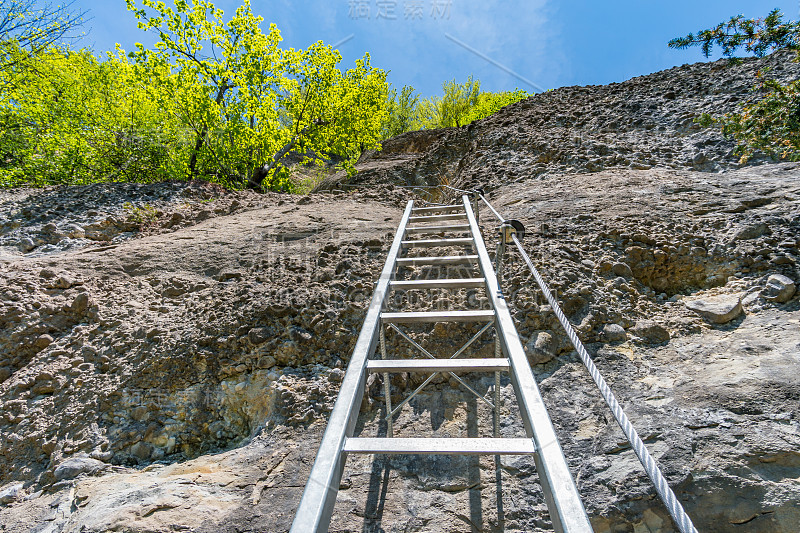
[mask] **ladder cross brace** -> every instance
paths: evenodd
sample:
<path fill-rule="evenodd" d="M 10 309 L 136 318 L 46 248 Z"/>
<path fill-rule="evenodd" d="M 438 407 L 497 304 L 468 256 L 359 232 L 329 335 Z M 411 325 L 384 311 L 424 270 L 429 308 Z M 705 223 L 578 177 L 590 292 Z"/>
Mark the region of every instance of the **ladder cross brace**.
<path fill-rule="evenodd" d="M 435 289 L 439 288 L 444 289 L 477 288 L 485 287 L 485 283 L 483 278 L 466 278 L 464 279 L 432 279 L 422 280 L 392 281 L 390 284 L 391 288 L 397 290 L 422 289 Z"/>
<path fill-rule="evenodd" d="M 434 372 L 405 399 L 393 409 L 389 409 L 386 418 L 387 422 L 431 382 L 438 374 L 438 372 Z M 438 359 L 394 324 L 390 324 L 390 327 L 398 333 L 408 342 L 427 357 L 436 360 Z M 471 338 L 457 351 L 448 360 L 454 360 L 460 355 L 480 337 L 487 330 L 492 326 L 492 323 L 488 323 Z M 471 387 L 452 371 L 448 371 L 448 374 L 457 381 L 477 398 L 487 404 L 490 408 L 494 409 L 495 407 L 493 403 L 489 401 Z"/>
<path fill-rule="evenodd" d="M 405 234 L 431 233 L 454 232 L 467 233 L 471 230 L 469 224 L 449 224 L 451 225 L 430 226 L 408 227 Z"/>
<path fill-rule="evenodd" d="M 441 322 L 478 322 L 493 321 L 495 316 L 493 311 L 489 310 L 478 310 L 474 311 L 446 311 L 424 312 L 384 312 L 380 314 L 381 321 L 386 324 L 430 323 Z"/>
<path fill-rule="evenodd" d="M 412 209 L 412 213 L 425 214 L 446 212 L 447 211 L 459 210 L 463 211 L 463 205 L 459 204 L 449 205 L 437 206 L 414 208 Z"/>
<path fill-rule="evenodd" d="M 398 266 L 402 266 L 447 265 L 476 265 L 478 261 L 478 255 L 461 255 L 459 256 L 427 256 L 407 258 L 398 258 L 397 261 Z"/>
<path fill-rule="evenodd" d="M 429 239 L 407 240 L 403 241 L 403 248 L 427 248 L 440 247 L 463 246 L 469 246 L 473 244 L 473 240 L 470 238 L 445 238 L 441 239 Z"/>

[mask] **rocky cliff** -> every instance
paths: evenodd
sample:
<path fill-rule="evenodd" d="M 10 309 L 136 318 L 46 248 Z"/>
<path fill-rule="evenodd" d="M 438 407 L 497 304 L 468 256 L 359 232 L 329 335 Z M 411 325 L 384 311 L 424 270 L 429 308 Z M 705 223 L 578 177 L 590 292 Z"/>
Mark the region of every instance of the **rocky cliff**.
<path fill-rule="evenodd" d="M 769 64 L 784 79 L 798 78 L 800 67 L 775 54 L 763 60 L 690 65 L 608 86 L 561 89 L 530 98 L 468 128 L 407 134 L 386 143 L 383 153 L 364 155 L 355 181 L 333 176 L 310 197 L 231 192 L 202 184 L 105 185 L 0 191 L 0 532 L 288 531 L 401 209 L 416 193 L 402 184 L 485 185 L 496 208 L 528 225 L 526 246 L 700 531 L 795 532 L 800 521 L 800 355 L 800 304 L 794 284 L 800 281 L 800 165 L 762 161 L 740 168 L 728 140 L 691 122 L 701 111 L 728 111 L 750 97 L 754 70 Z M 390 459 L 363 457 L 348 460 L 331 531 L 547 531 L 550 523 L 534 467 L 527 458 L 421 458 L 398 456 Z M 646 476 L 518 257 L 509 253 L 505 281 L 508 302 L 596 531 L 675 531 Z M 490 412 L 446 379 L 438 379 L 400 414 L 394 426 L 399 435 L 475 436 L 491 433 Z M 381 431 L 383 385 L 377 375 L 370 380 L 358 428 L 365 435 Z M 416 305 L 446 309 L 466 300 L 482 306 L 483 295 L 461 292 L 406 295 Z M 418 331 L 428 345 L 447 354 L 468 331 L 436 327 Z M 502 382 L 503 436 L 522 434 L 511 385 Z M 411 373 L 391 380 L 396 401 L 423 379 Z M 485 210 L 481 220 L 490 249 L 496 241 L 496 224 Z M 472 376 L 469 383 L 482 394 L 491 390 L 492 379 Z M 389 338 L 393 351 L 411 353 L 401 339 Z M 476 354 L 492 351 L 490 338 L 475 345 Z"/>

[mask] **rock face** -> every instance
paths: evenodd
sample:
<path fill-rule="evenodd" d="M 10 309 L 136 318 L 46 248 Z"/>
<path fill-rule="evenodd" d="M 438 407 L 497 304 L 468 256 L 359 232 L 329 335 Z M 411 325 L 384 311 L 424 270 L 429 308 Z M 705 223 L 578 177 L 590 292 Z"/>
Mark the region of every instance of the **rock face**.
<path fill-rule="evenodd" d="M 719 171 L 739 168 L 738 159 L 732 152 L 734 145 L 716 128 L 703 129 L 693 121 L 703 113 L 721 114 L 735 111 L 739 105 L 750 100 L 759 69 L 769 69 L 769 76 L 784 83 L 800 77 L 800 64 L 792 62 L 793 52 L 780 52 L 761 59 L 744 59 L 741 64 L 733 65 L 727 60 L 683 66 L 609 85 L 561 88 L 535 96 L 505 108 L 494 115 L 465 127 L 440 130 L 437 138 L 425 131 L 423 143 L 416 131 L 386 142 L 387 151 L 365 156 L 356 167 L 360 172 L 350 184 L 392 183 L 406 185 L 438 185 L 439 175 L 448 176 L 450 184 L 467 189 L 478 186 L 493 187 L 554 175 L 597 172 L 610 169 L 640 170 L 654 168 L 681 170 Z M 340 173 L 322 182 L 319 190 L 329 190 L 347 182 L 346 174 Z M 744 240 L 757 237 L 753 232 L 764 231 L 763 225 L 753 224 L 741 234 Z"/>
<path fill-rule="evenodd" d="M 522 220 L 528 230 L 525 246 L 700 532 L 795 533 L 800 522 L 800 407 L 798 304 L 794 281 L 800 279 L 799 167 L 792 162 L 734 168 L 727 141 L 689 122 L 699 110 L 726 111 L 748 95 L 746 73 L 775 61 L 773 57 L 729 69 L 718 64 L 688 66 L 606 87 L 564 88 L 518 104 L 470 128 L 405 136 L 387 143 L 389 153 L 363 157 L 362 191 L 295 196 L 224 192 L 203 184 L 127 185 L 0 191 L 0 516 L 2 533 L 37 531 L 227 532 L 288 531 L 389 245 L 410 191 L 376 183 L 434 182 L 448 173 L 466 186 L 487 181 L 489 198 L 505 217 Z M 509 250 L 502 282 L 504 293 L 595 531 L 675 532 L 668 515 L 518 255 Z M 331 531 L 548 531 L 551 525 L 534 465 L 528 457 L 455 457 L 350 457 L 333 514 Z M 397 436 L 491 436 L 494 430 L 490 409 L 447 376 L 438 376 L 396 416 Z M 484 291 L 408 291 L 394 293 L 387 309 L 484 308 Z M 477 331 L 473 325 L 439 325 L 407 328 L 431 353 L 447 358 Z M 382 376 L 371 375 L 355 430 L 362 436 L 386 435 Z M 512 386 L 504 376 L 500 389 L 501 436 L 525 436 Z M 690 308 L 698 302 L 740 301 L 748 313 L 720 328 Z M 391 376 L 390 393 L 395 406 L 427 378 L 411 373 Z M 416 268 L 398 272 L 398 278 L 476 275 L 472 270 Z M 468 385 L 489 400 L 494 395 L 494 376 L 465 375 Z M 401 336 L 389 334 L 386 346 L 396 358 L 420 355 Z M 494 340 L 489 333 L 471 345 L 469 356 L 494 357 Z M 496 223 L 484 208 L 480 217 L 490 250 L 496 242 Z M 788 64 L 780 75 L 792 76 L 798 65 Z"/>

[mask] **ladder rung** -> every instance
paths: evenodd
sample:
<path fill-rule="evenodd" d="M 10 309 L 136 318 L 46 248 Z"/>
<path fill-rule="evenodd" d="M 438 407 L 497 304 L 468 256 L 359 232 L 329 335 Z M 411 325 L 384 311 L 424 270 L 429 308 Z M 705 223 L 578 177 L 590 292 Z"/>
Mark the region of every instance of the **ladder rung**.
<path fill-rule="evenodd" d="M 409 234 L 430 233 L 449 232 L 469 232 L 471 227 L 467 224 L 453 224 L 451 225 L 432 226 L 410 227 L 406 227 L 406 233 Z"/>
<path fill-rule="evenodd" d="M 397 258 L 397 265 L 401 266 L 442 265 L 476 264 L 478 261 L 478 255 L 461 255 L 459 256 L 427 256 L 408 258 Z"/>
<path fill-rule="evenodd" d="M 463 279 L 436 279 L 422 280 L 390 281 L 390 287 L 396 290 L 425 289 L 433 289 L 437 288 L 448 289 L 471 288 L 478 288 L 485 287 L 486 283 L 485 278 L 467 278 Z"/>
<path fill-rule="evenodd" d="M 388 372 L 392 373 L 407 372 L 500 372 L 509 370 L 509 361 L 505 358 L 485 358 L 481 359 L 413 359 L 391 360 L 369 360 L 367 364 L 368 372 Z"/>
<path fill-rule="evenodd" d="M 529 438 L 354 438 L 346 438 L 343 451 L 348 453 L 371 454 L 437 454 L 460 455 L 523 455 L 535 453 L 535 446 L 533 440 Z"/>
<path fill-rule="evenodd" d="M 409 223 L 430 222 L 436 222 L 452 220 L 461 220 L 466 219 L 466 213 L 457 213 L 455 214 L 432 215 L 424 216 L 410 217 L 408 220 Z"/>
<path fill-rule="evenodd" d="M 432 239 L 410 240 L 401 241 L 404 248 L 417 247 L 436 247 L 459 246 L 467 246 L 473 244 L 473 238 L 452 238 L 450 239 Z"/>
<path fill-rule="evenodd" d="M 464 208 L 462 204 L 457 204 L 455 205 L 433 206 L 427 207 L 413 208 L 411 213 L 417 213 L 421 214 L 430 213 L 436 213 L 458 209 L 463 212 Z"/>
<path fill-rule="evenodd" d="M 473 310 L 471 311 L 454 311 L 432 312 L 387 312 L 381 313 L 381 320 L 385 323 L 392 323 L 396 324 L 411 323 L 452 322 L 488 322 L 494 320 L 496 314 L 491 310 Z"/>

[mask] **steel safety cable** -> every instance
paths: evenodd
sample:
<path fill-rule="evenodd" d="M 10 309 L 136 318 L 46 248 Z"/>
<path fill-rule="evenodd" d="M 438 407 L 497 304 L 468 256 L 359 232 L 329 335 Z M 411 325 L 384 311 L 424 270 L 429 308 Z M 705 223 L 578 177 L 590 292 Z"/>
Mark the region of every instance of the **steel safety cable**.
<path fill-rule="evenodd" d="M 667 509 L 681 533 L 698 533 L 692 521 L 670 487 L 665 477 L 652 457 L 597 367 L 586 350 L 569 321 L 515 234 L 512 234 L 512 238 L 520 253 L 534 277 L 542 292 L 598 388 L 616 420 L 628 440 Z M 499 214 L 483 195 L 479 196 L 503 224 L 506 220 Z"/>
<path fill-rule="evenodd" d="M 499 213 L 488 201 L 481 193 L 480 197 L 487 206 L 500 221 L 501 223 L 505 223 L 506 221 Z"/>
<path fill-rule="evenodd" d="M 456 192 L 463 194 L 472 194 L 475 192 L 470 190 L 470 191 L 457 188 L 449 185 L 443 184 L 442 186 Z"/>
<path fill-rule="evenodd" d="M 697 533 L 695 527 L 670 487 L 665 477 L 646 448 L 644 444 L 598 369 L 591 358 L 539 273 L 523 248 L 515 234 L 512 238 L 557 317 L 612 412 L 617 422 L 623 431 L 676 524 L 682 533 Z"/>

